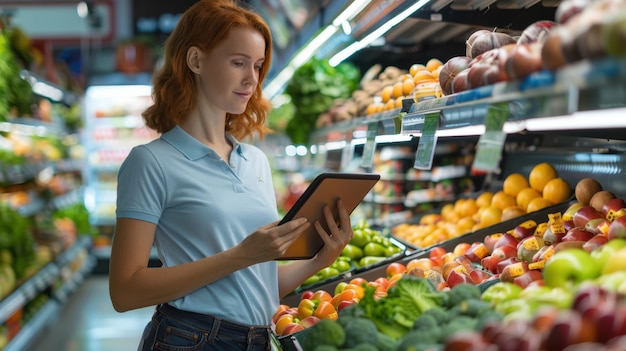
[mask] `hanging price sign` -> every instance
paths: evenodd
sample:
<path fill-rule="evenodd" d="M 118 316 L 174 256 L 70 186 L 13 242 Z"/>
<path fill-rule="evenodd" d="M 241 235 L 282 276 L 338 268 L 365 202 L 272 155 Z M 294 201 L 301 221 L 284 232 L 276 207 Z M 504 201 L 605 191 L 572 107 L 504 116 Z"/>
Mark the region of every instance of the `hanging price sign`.
<path fill-rule="evenodd" d="M 346 137 L 345 138 L 346 144 L 342 150 L 341 160 L 341 164 L 340 166 L 341 170 L 347 170 L 349 167 L 351 162 L 352 162 L 354 155 L 354 145 L 352 145 L 352 138 L 353 134 L 352 131 L 345 133 Z"/>
<path fill-rule="evenodd" d="M 373 164 L 373 160 L 376 147 L 376 136 L 378 133 L 378 122 L 369 122 L 366 137 L 366 143 L 364 144 L 360 166 L 364 168 L 371 168 Z"/>
<path fill-rule="evenodd" d="M 424 170 L 431 170 L 437 139 L 436 131 L 439 125 L 439 119 L 440 115 L 439 110 L 435 112 L 426 114 L 425 117 L 416 153 L 416 156 L 414 164 L 414 168 Z"/>
<path fill-rule="evenodd" d="M 508 103 L 500 103 L 489 106 L 485 120 L 485 125 L 486 131 L 480 138 L 477 145 L 477 149 L 473 164 L 473 169 L 487 172 L 500 173 L 499 166 L 506 137 L 506 133 L 502 129 L 509 115 L 509 108 Z"/>

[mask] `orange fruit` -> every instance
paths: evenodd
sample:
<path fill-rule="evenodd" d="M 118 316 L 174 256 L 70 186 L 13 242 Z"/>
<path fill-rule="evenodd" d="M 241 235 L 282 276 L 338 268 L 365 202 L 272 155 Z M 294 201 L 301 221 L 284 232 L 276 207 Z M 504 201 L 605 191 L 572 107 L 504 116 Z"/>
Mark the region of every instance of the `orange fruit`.
<path fill-rule="evenodd" d="M 543 196 L 539 193 L 539 192 L 532 188 L 528 187 L 523 189 L 517 194 L 516 199 L 517 206 L 521 208 L 526 210 L 530 201 L 534 199 L 535 198 Z"/>
<path fill-rule="evenodd" d="M 422 83 L 427 82 L 433 82 L 437 81 L 434 76 L 431 72 L 425 69 L 424 70 L 418 71 L 413 77 L 414 83 L 416 86 Z"/>
<path fill-rule="evenodd" d="M 368 105 L 366 109 L 366 114 L 369 115 L 376 113 L 376 104 L 374 103 L 372 103 Z"/>
<path fill-rule="evenodd" d="M 393 95 L 393 90 L 394 90 L 392 85 L 389 85 L 382 88 L 381 94 L 382 102 L 385 103 L 390 100 Z"/>
<path fill-rule="evenodd" d="M 415 86 L 415 84 L 412 77 L 410 78 L 405 79 L 402 81 L 403 89 L 403 95 L 410 95 L 413 90 Z"/>
<path fill-rule="evenodd" d="M 432 72 L 443 65 L 442 61 L 436 58 L 432 58 L 427 62 L 426 67 L 426 69 L 431 72 Z"/>
<path fill-rule="evenodd" d="M 391 97 L 393 98 L 397 98 L 403 95 L 403 82 L 399 81 L 395 83 L 394 83 L 392 87 L 393 87 L 392 95 Z"/>
<path fill-rule="evenodd" d="M 484 227 L 496 224 L 501 222 L 502 213 L 501 209 L 492 206 L 486 208 L 482 210 L 479 224 Z"/>
<path fill-rule="evenodd" d="M 526 210 L 516 206 L 512 206 L 503 210 L 502 213 L 501 220 L 504 221 L 524 215 L 525 213 L 526 215 Z"/>
<path fill-rule="evenodd" d="M 403 96 L 401 96 L 396 99 L 395 100 L 395 108 L 402 108 L 403 104 L 403 100 L 407 97 Z"/>
<path fill-rule="evenodd" d="M 392 98 L 391 99 L 387 101 L 384 105 L 384 111 L 388 111 L 394 109 L 395 107 L 395 100 L 396 99 Z"/>
<path fill-rule="evenodd" d="M 490 206 L 492 200 L 493 194 L 492 192 L 483 192 L 478 196 L 476 200 L 476 204 L 480 207 L 486 207 Z"/>
<path fill-rule="evenodd" d="M 542 197 L 538 197 L 530 201 L 527 208 L 527 213 L 529 213 L 537 211 L 550 206 L 553 205 L 550 201 Z"/>
<path fill-rule="evenodd" d="M 417 64 L 417 63 L 410 66 L 409 72 L 411 76 L 415 76 L 415 74 L 419 71 L 424 70 L 427 68 L 422 64 Z"/>
<path fill-rule="evenodd" d="M 522 174 L 518 173 L 512 173 L 505 178 L 503 185 L 503 189 L 504 193 L 513 197 L 516 197 L 519 192 L 523 189 L 529 187 L 528 180 Z"/>
<path fill-rule="evenodd" d="M 558 177 L 551 180 L 546 183 L 543 189 L 542 196 L 549 201 L 554 204 L 562 202 L 568 199 L 571 195 L 572 191 L 570 185 L 563 179 Z"/>
<path fill-rule="evenodd" d="M 479 208 L 474 199 L 470 198 L 468 198 L 459 204 L 459 210 L 458 214 L 462 217 L 470 217 L 476 213 L 477 212 Z"/>
<path fill-rule="evenodd" d="M 433 71 L 431 72 L 436 79 L 439 79 L 440 73 L 443 67 L 444 66 L 441 66 L 439 67 Z"/>
<path fill-rule="evenodd" d="M 558 177 L 557 170 L 549 163 L 545 162 L 539 164 L 532 168 L 528 178 L 530 186 L 534 189 L 541 193 L 542 193 L 545 185 L 551 180 Z"/>
<path fill-rule="evenodd" d="M 505 191 L 498 191 L 493 195 L 491 203 L 491 206 L 497 208 L 501 210 L 503 210 L 508 207 L 514 206 L 516 205 L 516 201 L 514 197 L 505 193 L 503 192 Z"/>

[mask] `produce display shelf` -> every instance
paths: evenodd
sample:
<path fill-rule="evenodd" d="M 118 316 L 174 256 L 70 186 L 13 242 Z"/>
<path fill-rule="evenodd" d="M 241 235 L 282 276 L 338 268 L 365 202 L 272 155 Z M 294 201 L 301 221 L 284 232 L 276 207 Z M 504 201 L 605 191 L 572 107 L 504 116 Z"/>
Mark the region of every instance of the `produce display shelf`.
<path fill-rule="evenodd" d="M 26 350 L 28 345 L 29 345 L 37 340 L 37 335 L 53 322 L 58 315 L 61 308 L 61 305 L 56 301 L 51 299 L 37 312 L 29 322 L 21 327 L 20 331 L 6 346 L 2 351 L 17 351 Z"/>
<path fill-rule="evenodd" d="M 0 321 L 4 322 L 12 315 L 26 304 L 31 299 L 46 288 L 59 277 L 60 272 L 58 266 L 54 263 L 49 263 L 18 287 L 9 295 L 0 302 Z"/>
<path fill-rule="evenodd" d="M 94 268 L 96 264 L 96 260 L 94 256 L 89 256 L 78 270 L 60 287 L 55 291 L 54 296 L 56 299 L 62 303 L 66 303 L 70 295 L 75 292 L 80 285 Z"/>

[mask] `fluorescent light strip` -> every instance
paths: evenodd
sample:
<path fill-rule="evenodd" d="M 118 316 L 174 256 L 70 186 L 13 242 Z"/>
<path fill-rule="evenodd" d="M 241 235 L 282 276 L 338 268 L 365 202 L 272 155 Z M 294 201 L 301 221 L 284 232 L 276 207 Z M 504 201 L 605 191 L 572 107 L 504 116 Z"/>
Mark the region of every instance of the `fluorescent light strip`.
<path fill-rule="evenodd" d="M 299 67 L 306 63 L 324 43 L 334 35 L 337 31 L 339 27 L 333 26 L 327 26 L 324 30 L 296 54 L 289 64 L 290 66 Z"/>
<path fill-rule="evenodd" d="M 399 23 L 430 2 L 432 0 L 420 0 L 415 3 L 366 36 L 361 40 L 354 43 L 338 53 L 329 60 L 329 64 L 334 67 L 336 66 L 352 55 L 356 52 L 364 48 L 383 35 Z"/>
<path fill-rule="evenodd" d="M 372 0 L 356 0 L 351 3 L 348 7 L 333 20 L 332 24 L 335 26 L 340 26 L 343 22 L 348 21 L 352 19 L 362 11 Z"/>
<path fill-rule="evenodd" d="M 622 128 L 626 128 L 626 108 L 615 108 L 590 111 L 585 111 L 577 112 L 571 115 L 560 116 L 541 118 L 533 118 L 525 121 L 526 129 L 530 131 L 545 131 L 575 129 L 599 129 Z"/>

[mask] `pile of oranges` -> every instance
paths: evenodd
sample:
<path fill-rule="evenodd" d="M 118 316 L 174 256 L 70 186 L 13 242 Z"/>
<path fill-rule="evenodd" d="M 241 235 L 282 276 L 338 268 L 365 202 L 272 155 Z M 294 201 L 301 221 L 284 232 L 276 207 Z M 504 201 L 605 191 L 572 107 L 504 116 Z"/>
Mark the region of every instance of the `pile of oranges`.
<path fill-rule="evenodd" d="M 504 180 L 502 190 L 495 192 L 483 192 L 476 198 L 463 198 L 442 207 L 440 213 L 424 215 L 420 220 L 419 224 L 401 224 L 392 228 L 392 232 L 395 237 L 407 243 L 420 247 L 428 247 L 464 234 L 486 227 L 563 202 L 570 198 L 572 194 L 572 189 L 566 181 L 558 176 L 556 169 L 550 163 L 540 163 L 533 167 L 528 177 L 518 173 L 509 174 Z"/>
<path fill-rule="evenodd" d="M 412 64 L 407 73 L 400 75 L 396 81 L 383 87 L 374 101 L 367 107 L 366 114 L 369 115 L 402 107 L 402 101 L 409 98 L 417 101 L 417 96 L 420 96 L 420 92 L 430 94 L 435 97 L 441 97 L 440 87 L 438 96 L 436 87 L 439 87 L 438 77 L 443 65 L 442 61 L 436 58 L 432 58 L 424 64 Z"/>

